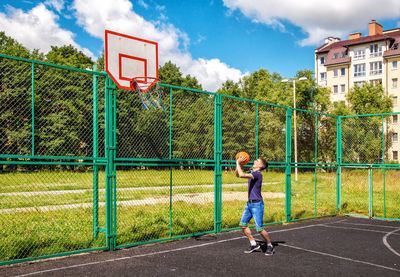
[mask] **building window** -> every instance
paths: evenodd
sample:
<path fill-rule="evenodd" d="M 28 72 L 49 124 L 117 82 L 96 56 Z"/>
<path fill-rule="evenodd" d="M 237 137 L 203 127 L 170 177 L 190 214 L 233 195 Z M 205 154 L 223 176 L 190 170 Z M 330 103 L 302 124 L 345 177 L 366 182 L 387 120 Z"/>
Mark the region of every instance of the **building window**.
<path fill-rule="evenodd" d="M 374 85 L 375 86 L 379 84 L 382 84 L 382 79 L 373 79 L 375 80 L 370 80 L 370 84 Z"/>
<path fill-rule="evenodd" d="M 398 122 L 398 115 L 396 114 L 397 115 L 392 115 L 392 124 L 397 124 Z"/>
<path fill-rule="evenodd" d="M 341 54 L 341 58 L 342 58 L 346 57 L 347 53 L 347 51 L 343 51 Z"/>
<path fill-rule="evenodd" d="M 357 86 L 362 87 L 365 82 L 366 81 L 357 81 L 359 82 L 354 82 L 354 86 Z"/>
<path fill-rule="evenodd" d="M 370 63 L 370 75 L 377 75 L 382 74 L 382 62 L 380 61 L 378 62 L 374 62 Z"/>
<path fill-rule="evenodd" d="M 338 69 L 335 69 L 333 70 L 334 76 L 335 77 L 339 76 L 338 75 Z"/>
<path fill-rule="evenodd" d="M 323 64 L 325 63 L 325 57 L 321 57 L 320 61 L 322 65 Z"/>
<path fill-rule="evenodd" d="M 345 68 L 341 68 L 341 76 L 345 76 Z"/>
<path fill-rule="evenodd" d="M 321 81 L 325 81 L 326 79 L 326 75 L 327 77 L 326 72 L 322 72 L 324 73 L 320 73 L 320 77 Z"/>
<path fill-rule="evenodd" d="M 398 84 L 398 78 L 393 78 L 392 81 L 392 88 L 397 88 Z"/>
<path fill-rule="evenodd" d="M 392 61 L 392 69 L 394 69 L 394 70 L 398 68 L 397 63 L 397 61 Z"/>
<path fill-rule="evenodd" d="M 333 88 L 333 93 L 336 94 L 338 93 L 338 85 L 334 85 Z"/>
<path fill-rule="evenodd" d="M 334 60 L 338 58 L 338 53 L 334 53 L 333 58 L 332 56 L 332 60 Z"/>
<path fill-rule="evenodd" d="M 398 97 L 397 96 L 393 96 L 392 99 L 394 107 L 395 106 L 397 106 L 397 101 Z"/>
<path fill-rule="evenodd" d="M 397 50 L 399 46 L 399 43 L 394 43 L 392 50 L 393 48 L 393 50 Z"/>
<path fill-rule="evenodd" d="M 359 50 L 355 50 L 354 53 L 354 59 L 364 59 L 365 57 L 365 50 L 363 49 L 357 49 Z"/>
<path fill-rule="evenodd" d="M 392 142 L 398 142 L 398 133 L 393 133 L 392 136 Z"/>
<path fill-rule="evenodd" d="M 345 93 L 345 84 L 342 84 L 341 87 L 341 93 Z"/>
<path fill-rule="evenodd" d="M 364 76 L 366 75 L 365 68 L 365 63 L 363 64 L 358 64 L 354 65 L 354 77 Z"/>
<path fill-rule="evenodd" d="M 393 151 L 393 160 L 398 160 L 398 151 Z"/>
<path fill-rule="evenodd" d="M 375 45 L 370 45 L 370 56 L 373 57 L 382 56 L 382 46 L 377 44 L 373 44 Z"/>

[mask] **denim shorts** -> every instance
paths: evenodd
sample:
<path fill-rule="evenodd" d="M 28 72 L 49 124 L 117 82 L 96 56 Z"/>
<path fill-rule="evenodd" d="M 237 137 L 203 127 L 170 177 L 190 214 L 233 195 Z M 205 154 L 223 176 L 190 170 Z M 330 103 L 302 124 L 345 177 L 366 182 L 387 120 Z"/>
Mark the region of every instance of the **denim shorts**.
<path fill-rule="evenodd" d="M 263 220 L 264 204 L 263 200 L 258 202 L 254 203 L 247 202 L 247 204 L 243 212 L 243 214 L 239 224 L 241 226 L 247 226 L 247 225 L 251 219 L 252 218 L 254 218 L 255 225 L 257 230 L 259 232 L 263 230 Z"/>

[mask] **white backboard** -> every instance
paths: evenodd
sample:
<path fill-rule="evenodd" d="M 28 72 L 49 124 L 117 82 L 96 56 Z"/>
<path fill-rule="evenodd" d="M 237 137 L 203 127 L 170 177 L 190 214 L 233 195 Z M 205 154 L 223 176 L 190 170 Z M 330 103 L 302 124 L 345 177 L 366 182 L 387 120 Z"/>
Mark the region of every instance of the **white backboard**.
<path fill-rule="evenodd" d="M 106 71 L 120 89 L 130 89 L 130 82 L 133 77 L 149 77 L 158 78 L 158 44 L 154 42 L 108 30 L 105 30 L 105 67 Z"/>

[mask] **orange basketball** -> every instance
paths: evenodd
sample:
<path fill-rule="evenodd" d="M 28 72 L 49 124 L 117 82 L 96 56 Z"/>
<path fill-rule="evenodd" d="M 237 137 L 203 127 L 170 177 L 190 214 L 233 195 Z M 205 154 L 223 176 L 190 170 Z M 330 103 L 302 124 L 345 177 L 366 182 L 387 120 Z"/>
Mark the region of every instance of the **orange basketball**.
<path fill-rule="evenodd" d="M 245 152 L 238 152 L 236 155 L 236 160 L 240 159 L 239 158 L 244 156 L 246 158 L 245 161 L 244 161 L 240 164 L 244 165 L 248 164 L 248 163 L 250 159 L 249 154 Z"/>

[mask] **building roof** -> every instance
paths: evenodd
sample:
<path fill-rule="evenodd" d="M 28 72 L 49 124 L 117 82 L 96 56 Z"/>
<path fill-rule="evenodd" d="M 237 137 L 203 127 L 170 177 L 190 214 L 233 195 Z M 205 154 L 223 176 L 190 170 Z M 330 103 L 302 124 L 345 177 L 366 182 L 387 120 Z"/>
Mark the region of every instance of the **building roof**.
<path fill-rule="evenodd" d="M 327 58 L 326 56 L 325 66 L 330 66 L 339 64 L 348 63 L 352 60 L 351 59 L 348 55 L 347 48 L 345 47 L 336 47 L 338 48 L 331 49 L 328 53 Z"/>
<path fill-rule="evenodd" d="M 325 43 L 319 47 L 315 50 L 316 54 L 319 54 L 329 52 L 330 50 L 342 47 L 347 47 L 359 44 L 363 44 L 376 41 L 385 40 L 392 40 L 392 41 L 400 38 L 400 30 L 398 31 L 390 32 L 372 36 L 368 36 L 350 40 L 340 41 L 332 43 L 331 44 Z"/>
<path fill-rule="evenodd" d="M 395 39 L 389 47 L 389 49 L 388 50 L 384 52 L 383 57 L 387 58 L 388 57 L 400 55 L 400 37 L 396 37 Z"/>

